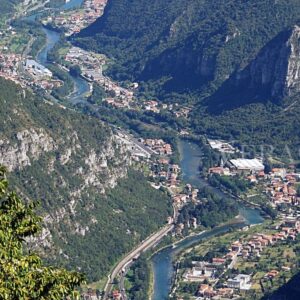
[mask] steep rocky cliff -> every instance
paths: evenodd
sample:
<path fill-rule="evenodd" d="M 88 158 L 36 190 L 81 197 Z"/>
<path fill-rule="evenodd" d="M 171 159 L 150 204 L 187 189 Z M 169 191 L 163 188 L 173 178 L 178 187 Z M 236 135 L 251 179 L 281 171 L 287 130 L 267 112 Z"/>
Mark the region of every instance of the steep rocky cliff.
<path fill-rule="evenodd" d="M 21 88 L 0 78 L 0 164 L 5 165 L 10 172 L 9 177 L 14 187 L 26 198 L 41 200 L 40 212 L 44 220 L 44 229 L 40 236 L 29 242 L 30 246 L 41 252 L 50 260 L 79 269 L 86 273 L 91 280 L 99 279 L 121 255 L 141 239 L 165 222 L 168 212 L 168 197 L 158 191 L 151 189 L 146 180 L 139 176 L 140 181 L 131 187 L 130 182 L 136 174 L 130 169 L 131 159 L 126 149 L 114 135 L 110 128 L 97 120 L 35 97 L 28 92 L 26 98 Z M 145 220 L 142 225 L 139 220 L 138 216 Z M 125 181 L 130 181 L 126 186 L 121 185 Z"/>
<path fill-rule="evenodd" d="M 300 4 L 298 0 L 284 1 L 265 0 L 257 1 L 231 0 L 227 1 L 221 0 L 214 1 L 202 0 L 184 1 L 180 0 L 160 1 L 134 0 L 110 0 L 103 16 L 77 36 L 76 41 L 83 47 L 106 53 L 116 59 L 116 64 L 111 70 L 111 75 L 123 79 L 128 77 L 143 81 L 156 80 L 158 84 L 162 82 L 166 83 L 163 87 L 167 92 L 171 91 L 184 92 L 188 90 L 195 90 L 201 93 L 216 89 L 237 70 L 242 69 L 255 57 L 266 44 L 282 31 L 297 22 L 300 11 Z"/>
<path fill-rule="evenodd" d="M 237 86 L 243 84 L 244 79 L 250 88 L 256 89 L 257 91 L 261 89 L 269 92 L 270 96 L 281 98 L 287 96 L 293 96 L 300 91 L 300 80 L 299 76 L 300 64 L 300 28 L 296 25 L 293 29 L 281 33 L 273 40 L 265 46 L 254 61 L 243 71 L 239 72 L 236 76 L 236 82 L 235 83 Z"/>
<path fill-rule="evenodd" d="M 297 24 L 294 28 L 290 37 L 286 44 L 288 56 L 287 58 L 288 64 L 287 70 L 285 74 L 285 83 L 282 95 L 293 96 L 300 92 L 300 28 Z M 272 94 L 277 93 L 275 87 Z"/>
<path fill-rule="evenodd" d="M 217 110 L 230 109 L 247 104 L 259 102 L 265 103 L 270 100 L 276 104 L 287 105 L 295 102 L 295 97 L 300 93 L 300 27 L 296 25 L 290 29 L 282 31 L 277 36 L 264 46 L 254 59 L 245 68 L 234 73 L 213 96 L 207 99 L 207 103 L 211 110 Z"/>

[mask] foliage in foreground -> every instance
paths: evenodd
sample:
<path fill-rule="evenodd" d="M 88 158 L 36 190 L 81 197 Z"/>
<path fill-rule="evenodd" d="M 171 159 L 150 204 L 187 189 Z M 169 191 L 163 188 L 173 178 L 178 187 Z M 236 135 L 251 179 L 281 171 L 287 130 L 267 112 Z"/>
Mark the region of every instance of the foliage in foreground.
<path fill-rule="evenodd" d="M 18 196 L 15 192 L 9 192 L 8 183 L 5 177 L 5 169 L 0 166 L 0 299 L 37 299 L 41 300 L 50 299 L 63 299 L 67 296 L 77 297 L 77 293 L 73 290 L 83 282 L 83 275 L 75 272 L 69 272 L 64 269 L 59 269 L 44 266 L 40 257 L 33 253 L 27 253 L 23 246 L 25 239 L 30 237 L 39 232 L 41 228 L 40 224 L 41 218 L 37 216 L 35 212 L 36 204 L 32 202 L 25 204 Z"/>

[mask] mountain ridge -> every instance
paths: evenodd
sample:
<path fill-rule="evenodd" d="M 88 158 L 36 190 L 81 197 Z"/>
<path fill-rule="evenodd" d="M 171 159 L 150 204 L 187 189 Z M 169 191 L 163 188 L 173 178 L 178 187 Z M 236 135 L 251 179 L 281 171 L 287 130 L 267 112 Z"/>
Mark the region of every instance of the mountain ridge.
<path fill-rule="evenodd" d="M 287 27 L 296 24 L 300 10 L 300 4 L 293 0 L 288 3 L 263 0 L 254 3 L 237 0 L 226 1 L 220 0 L 214 2 L 202 0 L 194 0 L 185 3 L 179 0 L 174 0 L 163 3 L 142 1 L 129 1 L 111 0 L 108 5 L 103 16 L 92 25 L 84 30 L 75 37 L 75 41 L 82 47 L 102 52 L 114 59 L 115 66 L 111 68 L 110 74 L 118 79 L 129 79 L 146 81 L 151 80 L 156 80 L 158 84 L 162 78 L 166 78 L 166 83 L 163 87 L 168 91 L 186 92 L 188 90 L 197 90 L 203 92 L 212 87 L 218 88 L 234 71 L 242 69 L 255 57 L 262 47 Z M 168 8 L 166 16 L 162 16 L 166 8 Z M 144 11 L 142 15 L 138 15 L 140 11 Z M 145 26 L 148 21 L 149 26 Z"/>
<path fill-rule="evenodd" d="M 105 276 L 115 262 L 141 240 L 156 230 L 165 223 L 167 217 L 170 213 L 169 198 L 165 193 L 153 189 L 142 174 L 132 169 L 130 156 L 126 148 L 114 135 L 109 127 L 96 119 L 39 98 L 28 91 L 24 93 L 21 87 L 0 77 L 0 163 L 6 165 L 10 171 L 8 175 L 11 184 L 24 198 L 41 200 L 40 212 L 43 217 L 45 226 L 41 235 L 29 244 L 53 264 L 76 269 L 87 274 L 89 281 L 95 281 Z"/>

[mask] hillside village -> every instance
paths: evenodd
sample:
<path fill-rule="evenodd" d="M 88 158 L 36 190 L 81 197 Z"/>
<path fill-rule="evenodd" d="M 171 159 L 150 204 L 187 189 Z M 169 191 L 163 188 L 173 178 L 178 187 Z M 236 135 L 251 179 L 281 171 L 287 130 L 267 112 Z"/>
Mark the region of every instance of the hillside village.
<path fill-rule="evenodd" d="M 231 178 L 238 177 L 250 183 L 253 187 L 254 192 L 257 192 L 264 196 L 265 201 L 267 201 L 269 205 L 275 209 L 280 209 L 282 206 L 295 207 L 299 204 L 299 191 L 298 193 L 299 186 L 300 174 L 295 172 L 295 165 L 291 164 L 286 167 L 277 167 L 273 168 L 268 172 L 266 172 L 264 164 L 260 158 L 247 159 L 245 158 L 237 158 L 235 159 L 229 159 L 226 163 L 222 162 L 219 166 L 212 167 L 208 169 L 208 177 L 213 175 L 217 176 Z M 248 191 L 245 196 L 251 201 L 256 195 Z M 215 150 L 220 151 L 224 151 L 224 145 L 220 148 L 212 148 Z M 229 146 L 230 151 L 235 148 Z M 237 152 L 229 152 L 233 154 Z"/>
<path fill-rule="evenodd" d="M 291 277 L 297 270 L 296 252 L 299 247 L 300 217 L 298 206 L 300 198 L 299 191 L 300 174 L 295 173 L 293 164 L 286 168 L 274 168 L 265 173 L 265 167 L 258 158 L 251 159 L 237 158 L 230 159 L 224 164 L 208 169 L 208 176 L 238 177 L 251 183 L 257 190 L 261 191 L 263 205 L 270 205 L 278 214 L 273 217 L 273 221 L 267 221 L 257 229 L 246 227 L 242 229 L 240 234 L 233 235 L 231 245 L 227 245 L 230 238 L 218 241 L 216 237 L 215 242 L 207 242 L 209 246 L 197 246 L 192 257 L 200 257 L 191 261 L 191 265 L 187 268 L 178 264 L 175 288 L 173 292 L 177 295 L 189 294 L 194 299 L 233 299 L 248 296 L 253 292 L 263 294 L 266 289 L 275 289 L 281 281 Z M 237 153 L 233 146 L 225 142 L 208 140 L 207 144 L 215 151 L 226 153 Z M 192 294 L 186 293 L 189 283 L 198 288 Z M 252 197 L 240 197 L 241 201 L 245 200 L 251 203 Z M 190 257 L 189 251 L 181 257 L 181 261 Z M 286 253 L 280 257 L 276 256 L 276 251 Z M 222 250 L 215 247 L 214 243 L 222 246 Z"/>
<path fill-rule="evenodd" d="M 292 216 L 283 215 L 274 223 L 269 223 L 263 226 L 264 232 L 257 231 L 253 234 L 244 233 L 250 228 L 245 227 L 241 233 L 244 237 L 231 243 L 231 245 L 223 245 L 226 247 L 220 251 L 213 247 L 199 250 L 203 256 L 199 256 L 199 260 L 192 260 L 190 268 L 182 268 L 178 269 L 177 287 L 186 283 L 198 283 L 198 288 L 195 294 L 195 299 L 219 299 L 238 298 L 245 295 L 252 289 L 260 291 L 271 282 L 275 281 L 284 276 L 288 277 L 297 270 L 296 260 L 282 257 L 279 264 L 273 256 L 278 251 L 287 245 L 298 245 L 299 241 L 300 223 L 297 216 Z M 271 264 L 260 263 L 260 261 L 269 259 L 273 260 Z M 189 257 L 188 252 L 183 258 Z M 198 251 L 196 246 L 196 253 Z M 239 273 L 241 271 L 246 273 Z"/>
<path fill-rule="evenodd" d="M 208 179 L 213 176 L 231 178 L 239 178 L 251 184 L 251 189 L 242 195 L 238 195 L 239 199 L 255 206 L 268 205 L 278 213 L 273 223 L 267 225 L 260 231 L 226 245 L 226 250 L 223 254 L 204 260 L 194 260 L 190 268 L 183 268 L 179 283 L 198 283 L 195 299 L 224 299 L 240 297 L 244 291 L 249 291 L 259 284 L 261 289 L 265 282 L 275 280 L 283 274 L 292 272 L 295 267 L 295 261 L 289 262 L 277 268 L 255 272 L 238 272 L 245 269 L 249 262 L 257 262 L 271 249 L 285 245 L 294 245 L 298 242 L 300 227 L 298 208 L 300 198 L 299 191 L 300 174 L 297 174 L 293 165 L 287 167 L 273 168 L 267 172 L 263 160 L 259 157 L 249 159 L 244 157 L 239 150 L 226 141 L 207 139 L 207 144 L 213 151 L 236 156 L 226 161 L 209 168 L 206 175 Z M 138 138 L 117 128 L 116 135 L 127 147 L 137 165 L 141 165 L 147 169 L 150 184 L 156 189 L 163 188 L 167 189 L 171 195 L 175 214 L 166 220 L 169 224 L 177 223 L 178 213 L 188 202 L 202 204 L 198 196 L 199 190 L 188 183 L 182 183 L 180 166 L 173 162 L 174 146 L 162 139 Z M 124 87 L 103 74 L 103 70 L 108 60 L 103 56 L 72 46 L 63 57 L 68 66 L 80 66 L 81 76 L 88 82 L 103 87 L 108 96 L 102 99 L 104 103 L 116 109 L 128 109 L 154 113 L 171 112 L 174 117 L 188 119 L 192 109 L 187 106 L 182 106 L 177 103 L 171 104 L 164 104 L 155 99 L 137 99 L 136 94 L 139 83 L 132 83 L 128 87 Z M 0 76 L 14 81 L 20 85 L 42 90 L 50 94 L 53 89 L 65 84 L 60 80 L 56 79 L 50 70 L 33 59 L 29 56 L 24 57 L 20 54 L 9 54 L 3 48 L 0 53 Z M 86 0 L 82 10 L 67 12 L 63 12 L 58 15 L 48 17 L 43 23 L 64 28 L 66 36 L 72 35 L 93 22 L 103 11 L 108 0 Z M 82 298 L 87 300 L 100 299 L 99 295 L 92 289 L 83 294 Z M 180 237 L 185 224 L 176 224 L 175 234 Z M 197 219 L 190 219 L 191 229 L 198 228 Z M 116 290 L 114 299 L 120 299 L 120 293 Z M 258 197 L 260 202 L 256 202 L 257 194 L 264 197 Z M 189 132 L 183 131 L 184 136 Z M 244 228 L 244 232 L 251 228 Z"/>
<path fill-rule="evenodd" d="M 75 11 L 64 11 L 54 15 L 55 16 L 50 16 L 42 22 L 46 25 L 50 24 L 55 28 L 59 28 L 59 30 L 64 30 L 66 36 L 70 36 L 79 32 L 86 27 L 94 22 L 98 18 L 102 15 L 104 9 L 107 3 L 107 0 L 85 0 L 82 8 L 78 9 Z"/>

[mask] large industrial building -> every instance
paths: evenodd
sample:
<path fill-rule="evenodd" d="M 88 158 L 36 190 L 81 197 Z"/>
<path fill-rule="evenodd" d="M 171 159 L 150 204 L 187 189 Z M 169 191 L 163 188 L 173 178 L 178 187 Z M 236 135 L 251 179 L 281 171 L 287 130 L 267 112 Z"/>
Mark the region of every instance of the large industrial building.
<path fill-rule="evenodd" d="M 233 159 L 229 161 L 230 163 L 231 168 L 235 168 L 237 171 L 242 172 L 247 172 L 247 173 L 264 171 L 265 167 L 262 162 L 258 159 L 245 159 L 241 158 L 239 159 Z"/>

